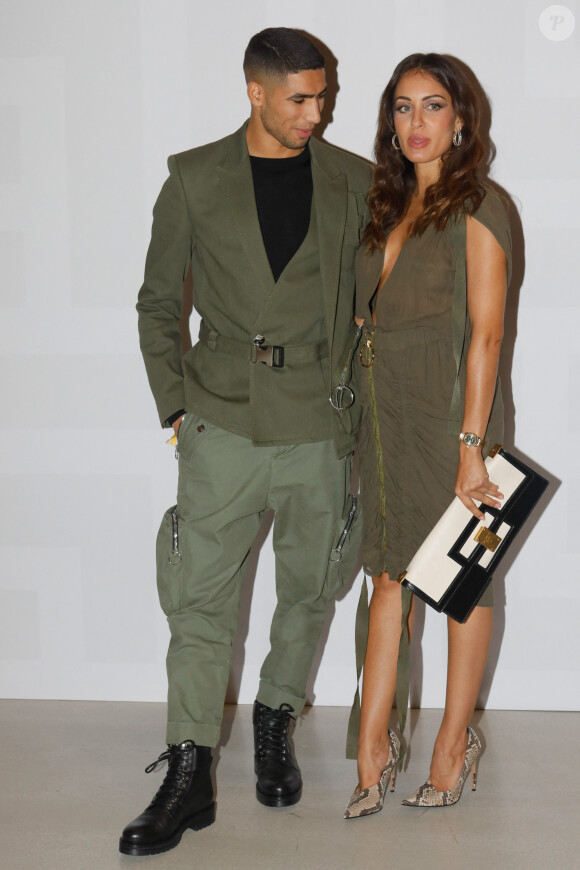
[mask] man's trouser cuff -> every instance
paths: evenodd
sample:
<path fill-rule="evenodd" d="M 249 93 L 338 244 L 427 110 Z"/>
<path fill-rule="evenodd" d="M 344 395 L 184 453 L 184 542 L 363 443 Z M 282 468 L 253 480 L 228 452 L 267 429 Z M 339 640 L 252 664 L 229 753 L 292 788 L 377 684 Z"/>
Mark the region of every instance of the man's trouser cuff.
<path fill-rule="evenodd" d="M 221 728 L 218 726 L 206 725 L 202 723 L 190 722 L 167 722 L 166 742 L 169 744 L 178 744 L 188 740 L 193 740 L 198 746 L 216 747 L 219 741 Z"/>
<path fill-rule="evenodd" d="M 284 703 L 291 705 L 294 711 L 293 716 L 297 717 L 301 715 L 306 699 L 302 697 L 295 696 L 261 680 L 259 686 L 257 697 L 258 702 L 273 709 L 278 709 Z"/>

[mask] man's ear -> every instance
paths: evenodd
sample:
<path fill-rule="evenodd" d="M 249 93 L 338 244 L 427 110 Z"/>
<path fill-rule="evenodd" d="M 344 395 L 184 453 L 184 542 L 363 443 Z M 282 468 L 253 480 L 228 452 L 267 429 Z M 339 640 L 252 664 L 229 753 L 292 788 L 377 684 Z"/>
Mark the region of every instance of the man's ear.
<path fill-rule="evenodd" d="M 264 104 L 265 94 L 265 89 L 259 82 L 253 81 L 249 81 L 247 87 L 247 94 L 252 106 L 260 107 Z"/>

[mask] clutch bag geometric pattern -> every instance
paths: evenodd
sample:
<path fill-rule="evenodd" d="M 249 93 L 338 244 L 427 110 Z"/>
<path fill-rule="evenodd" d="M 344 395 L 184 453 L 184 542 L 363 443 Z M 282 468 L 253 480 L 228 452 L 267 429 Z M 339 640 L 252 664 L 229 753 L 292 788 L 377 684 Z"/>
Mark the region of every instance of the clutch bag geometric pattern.
<path fill-rule="evenodd" d="M 485 461 L 490 480 L 497 484 L 504 495 L 501 508 L 494 508 L 481 504 L 480 508 L 485 514 L 485 520 L 478 520 L 456 496 L 453 501 L 418 550 L 406 570 L 396 580 L 436 610 L 444 613 L 460 623 L 464 623 L 483 594 L 495 570 L 546 488 L 548 481 L 497 444 Z"/>

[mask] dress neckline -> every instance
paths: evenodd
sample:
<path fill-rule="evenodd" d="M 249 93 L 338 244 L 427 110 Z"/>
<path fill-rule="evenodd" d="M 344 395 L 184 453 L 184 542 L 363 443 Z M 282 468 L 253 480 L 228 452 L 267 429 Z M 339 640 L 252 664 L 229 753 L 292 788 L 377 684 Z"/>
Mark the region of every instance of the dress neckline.
<path fill-rule="evenodd" d="M 376 309 L 379 295 L 384 292 L 385 288 L 392 276 L 406 247 L 412 238 L 410 235 L 403 243 L 386 278 L 382 283 L 378 283 L 374 295 L 374 301 L 372 313 L 372 320 L 374 325 L 376 326 Z M 382 262 L 383 266 L 387 247 L 391 233 L 387 237 Z M 382 269 L 378 280 L 381 281 L 382 273 Z"/>

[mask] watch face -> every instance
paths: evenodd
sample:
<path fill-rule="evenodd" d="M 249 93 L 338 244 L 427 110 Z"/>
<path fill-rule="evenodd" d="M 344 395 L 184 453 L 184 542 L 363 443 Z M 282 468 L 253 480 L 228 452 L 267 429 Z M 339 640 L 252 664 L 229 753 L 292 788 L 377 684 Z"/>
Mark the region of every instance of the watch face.
<path fill-rule="evenodd" d="M 475 434 L 471 433 L 466 433 L 463 438 L 464 442 L 468 447 L 477 446 L 479 439 Z"/>

